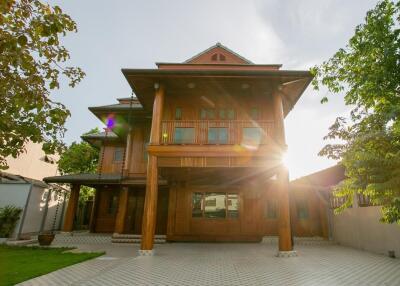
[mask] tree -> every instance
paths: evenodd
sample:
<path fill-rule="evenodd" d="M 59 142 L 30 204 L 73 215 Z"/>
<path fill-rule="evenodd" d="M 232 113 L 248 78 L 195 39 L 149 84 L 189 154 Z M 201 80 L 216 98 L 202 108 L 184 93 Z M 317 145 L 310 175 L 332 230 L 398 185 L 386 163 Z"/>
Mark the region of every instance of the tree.
<path fill-rule="evenodd" d="M 69 32 L 77 32 L 76 23 L 57 6 L 52 7 L 37 0 L 2 0 L 0 4 L 0 138 L 0 169 L 8 168 L 5 160 L 7 156 L 17 157 L 23 150 L 26 141 L 42 142 L 44 152 L 49 153 L 59 152 L 62 145 L 61 138 L 65 131 L 64 124 L 70 113 L 63 104 L 55 101 L 50 97 L 50 91 L 59 88 L 61 78 L 65 78 L 73 88 L 84 77 L 84 73 L 80 68 L 64 66 L 70 55 L 67 49 L 60 44 L 60 37 L 65 35 Z"/>
<path fill-rule="evenodd" d="M 67 148 L 62 153 L 58 162 L 58 168 L 61 174 L 69 174 L 92 173 L 96 173 L 99 159 L 99 150 L 93 147 L 87 142 L 82 141 L 78 143 L 74 142 Z M 82 185 L 80 192 L 79 200 L 81 204 L 86 201 L 87 201 L 88 197 L 93 195 L 93 189 Z M 95 128 L 84 134 L 85 135 L 92 134 L 100 132 L 98 128 Z"/>
<path fill-rule="evenodd" d="M 350 40 L 346 47 L 335 53 L 332 58 L 311 70 L 316 75 L 313 84 L 316 89 L 322 85 L 327 87 L 330 92 L 338 94 L 344 93 L 345 104 L 352 106 L 350 118 L 339 117 L 331 127 L 325 139 L 333 139 L 340 143 L 328 144 L 318 154 L 340 160 L 346 170 L 347 179 L 336 188 L 335 194 L 340 197 L 345 197 L 347 202 L 337 211 L 341 211 L 353 203 L 354 194 L 359 193 L 369 196 L 373 204 L 382 206 L 382 216 L 381 221 L 389 223 L 400 222 L 400 28 L 400 1 L 381 0 L 373 10 L 368 11 L 364 23 L 356 27 L 354 36 Z M 328 102 L 325 96 L 320 102 Z"/>

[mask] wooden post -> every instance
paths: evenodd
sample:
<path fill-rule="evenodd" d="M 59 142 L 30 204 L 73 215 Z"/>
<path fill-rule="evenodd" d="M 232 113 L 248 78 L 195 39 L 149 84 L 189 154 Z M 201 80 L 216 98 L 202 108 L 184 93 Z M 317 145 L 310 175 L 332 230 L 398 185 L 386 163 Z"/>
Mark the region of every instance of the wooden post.
<path fill-rule="evenodd" d="M 128 135 L 127 134 L 126 145 L 124 163 L 123 175 L 126 177 L 130 176 L 129 175 L 130 159 L 131 154 L 130 154 L 132 146 L 132 135 L 131 137 L 132 130 L 131 126 L 129 126 Z"/>
<path fill-rule="evenodd" d="M 278 172 L 277 176 L 278 180 L 278 187 L 277 191 L 279 192 L 278 199 L 279 197 L 279 214 L 278 218 L 279 220 L 278 224 L 279 241 L 279 251 L 293 251 L 291 232 L 290 215 L 289 192 L 289 176 L 287 168 L 282 165 Z M 287 147 L 286 144 L 284 122 L 284 118 L 282 98 L 280 93 L 277 91 L 273 93 L 274 124 L 275 139 L 282 148 L 282 156 L 284 151 Z"/>
<path fill-rule="evenodd" d="M 79 184 L 72 184 L 71 189 L 70 196 L 65 216 L 64 224 L 63 229 L 64 232 L 72 232 L 73 230 L 74 219 L 78 205 L 79 198 L 80 186 Z"/>
<path fill-rule="evenodd" d="M 142 228 L 142 232 L 141 249 L 139 253 L 142 255 L 153 255 L 153 250 L 154 236 L 156 224 L 157 198 L 158 192 L 158 172 L 157 157 L 153 155 L 149 154 L 148 159 L 147 171 L 146 188 L 144 208 Z M 160 144 L 160 138 L 162 114 L 164 98 L 164 88 L 156 84 L 155 89 L 156 87 L 153 109 L 150 139 L 150 145 L 156 145 Z"/>
<path fill-rule="evenodd" d="M 119 201 L 117 213 L 116 217 L 114 233 L 119 234 L 125 233 L 124 232 L 125 221 L 126 217 L 128 204 L 128 200 L 129 196 L 128 187 L 122 187 L 119 194 Z"/>

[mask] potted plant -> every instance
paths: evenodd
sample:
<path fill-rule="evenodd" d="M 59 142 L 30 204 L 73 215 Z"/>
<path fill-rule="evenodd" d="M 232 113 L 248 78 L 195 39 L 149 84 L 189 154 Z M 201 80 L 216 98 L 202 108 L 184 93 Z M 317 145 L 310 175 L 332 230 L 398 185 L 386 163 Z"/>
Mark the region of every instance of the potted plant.
<path fill-rule="evenodd" d="M 23 209 L 14 206 L 8 205 L 0 209 L 0 243 L 4 243 L 9 237 L 13 232 L 16 225 L 20 217 L 22 210 Z"/>
<path fill-rule="evenodd" d="M 53 241 L 55 237 L 55 235 L 53 231 L 52 231 L 45 233 L 41 233 L 38 235 L 38 239 L 39 245 L 44 246 L 49 246 Z"/>

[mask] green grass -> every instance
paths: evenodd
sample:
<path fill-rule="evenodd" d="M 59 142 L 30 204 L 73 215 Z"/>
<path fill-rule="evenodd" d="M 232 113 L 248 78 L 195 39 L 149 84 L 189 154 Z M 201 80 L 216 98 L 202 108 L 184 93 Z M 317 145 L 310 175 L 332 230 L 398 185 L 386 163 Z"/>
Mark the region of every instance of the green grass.
<path fill-rule="evenodd" d="M 11 285 L 48 273 L 64 267 L 97 257 L 104 253 L 62 253 L 72 248 L 46 248 L 34 247 L 14 246 L 0 245 L 0 285 Z"/>

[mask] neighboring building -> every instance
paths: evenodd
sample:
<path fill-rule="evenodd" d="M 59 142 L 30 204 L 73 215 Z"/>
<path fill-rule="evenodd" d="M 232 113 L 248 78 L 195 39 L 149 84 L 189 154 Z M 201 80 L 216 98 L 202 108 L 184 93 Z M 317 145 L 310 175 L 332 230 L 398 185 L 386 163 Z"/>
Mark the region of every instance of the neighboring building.
<path fill-rule="evenodd" d="M 152 253 L 154 234 L 165 234 L 168 241 L 260 241 L 263 236 L 279 236 L 279 250 L 292 251 L 292 227 L 294 236 L 325 236 L 320 220 L 327 220 L 322 216 L 311 220 L 306 216 L 303 203 L 301 221 L 295 220 L 291 227 L 289 210 L 298 206 L 289 204 L 288 173 L 281 160 L 286 149 L 284 120 L 313 78 L 309 71 L 293 71 L 281 70 L 281 64 L 254 64 L 219 43 L 182 63 L 157 63 L 158 69 L 126 69 L 122 70 L 136 97 L 119 99 L 117 104 L 88 108 L 109 127 L 106 132 L 82 137 L 86 141 L 101 148 L 101 160 L 99 166 L 99 174 L 85 174 L 49 177 L 44 181 L 72 184 L 71 198 L 66 213 L 64 231 L 73 231 L 73 220 L 77 206 L 80 184 L 96 188 L 95 204 L 90 227 L 92 232 L 100 232 L 142 234 L 141 253 Z M 304 199 L 314 201 L 312 208 L 320 210 L 321 201 L 311 192 Z"/>
<path fill-rule="evenodd" d="M 0 172 L 0 208 L 10 205 L 21 208 L 22 212 L 19 220 L 10 238 L 15 239 L 24 239 L 28 238 L 32 235 L 36 235 L 41 232 L 46 232 L 54 230 L 59 230 L 61 226 L 65 207 L 66 191 L 60 187 L 52 187 L 38 180 L 2 172 Z"/>
<path fill-rule="evenodd" d="M 290 182 L 291 198 L 295 198 L 303 195 L 309 193 L 317 194 L 325 204 L 330 207 L 320 211 L 328 211 L 327 221 L 330 238 L 342 245 L 348 246 L 380 254 L 400 257 L 400 226 L 397 224 L 386 224 L 380 222 L 381 212 L 381 206 L 372 206 L 367 196 L 359 194 L 353 198 L 353 206 L 336 215 L 334 213 L 334 209 L 338 207 L 343 203 L 343 199 L 334 197 L 332 192 L 334 187 L 345 179 L 345 171 L 342 165 L 337 165 Z M 308 195 L 309 198 L 316 198 L 317 196 Z M 308 201 L 309 206 L 312 202 Z"/>
<path fill-rule="evenodd" d="M 28 142 L 25 146 L 25 151 L 16 158 L 11 157 L 7 157 L 6 160 L 9 167 L 5 172 L 0 172 L 0 208 L 8 205 L 12 205 L 23 209 L 20 219 L 11 238 L 25 238 L 43 232 L 53 230 L 53 224 L 55 229 L 60 229 L 63 215 L 67 190 L 57 185 L 51 186 L 41 181 L 44 177 L 58 174 L 57 167 L 58 155 L 46 155 L 42 149 L 42 145 L 37 143 Z"/>

